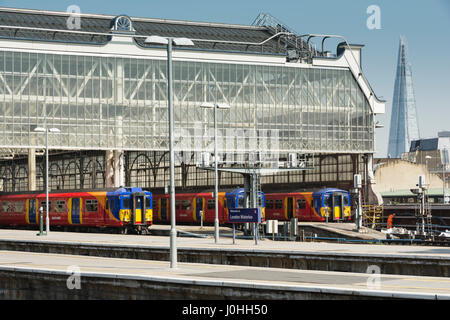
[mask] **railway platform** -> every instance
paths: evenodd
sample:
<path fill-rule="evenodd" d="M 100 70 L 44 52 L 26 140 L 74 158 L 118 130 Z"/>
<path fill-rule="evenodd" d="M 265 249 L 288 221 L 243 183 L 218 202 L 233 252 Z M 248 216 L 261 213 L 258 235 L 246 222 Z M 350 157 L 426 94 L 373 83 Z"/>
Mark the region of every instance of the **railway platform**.
<path fill-rule="evenodd" d="M 333 272 L 327 271 L 293 270 L 278 268 L 269 268 L 189 263 L 179 263 L 177 268 L 169 268 L 169 263 L 164 261 L 105 258 L 58 254 L 0 251 L 0 299 L 150 299 L 154 300 L 171 299 L 205 300 L 210 299 L 268 299 L 272 300 L 285 299 L 291 300 L 304 299 L 393 299 L 450 300 L 450 279 L 442 277 L 424 277 Z"/>
<path fill-rule="evenodd" d="M 285 241 L 259 240 L 257 246 L 252 239 L 237 239 L 235 245 L 225 229 L 221 228 L 219 243 L 215 243 L 213 237 L 177 237 L 177 245 L 178 261 L 183 262 L 247 266 L 270 267 L 289 269 L 366 273 L 370 266 L 378 266 L 381 274 L 425 276 L 450 277 L 450 248 L 432 246 L 336 243 Z M 170 251 L 169 237 L 163 236 L 60 232 L 53 231 L 47 236 L 37 236 L 36 231 L 24 230 L 0 229 L 0 250 L 19 251 L 42 253 L 51 253 L 145 260 L 169 261 Z M 190 227 L 189 231 L 196 231 Z"/>

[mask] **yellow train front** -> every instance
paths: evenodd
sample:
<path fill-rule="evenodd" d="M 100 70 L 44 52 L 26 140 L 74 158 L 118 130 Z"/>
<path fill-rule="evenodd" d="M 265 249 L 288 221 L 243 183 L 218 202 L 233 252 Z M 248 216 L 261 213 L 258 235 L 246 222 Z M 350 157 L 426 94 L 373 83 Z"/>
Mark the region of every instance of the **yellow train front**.
<path fill-rule="evenodd" d="M 351 207 L 350 196 L 349 192 L 340 189 L 332 188 L 327 188 L 313 193 L 313 208 L 318 215 L 322 217 L 322 221 L 349 221 L 351 218 Z"/>

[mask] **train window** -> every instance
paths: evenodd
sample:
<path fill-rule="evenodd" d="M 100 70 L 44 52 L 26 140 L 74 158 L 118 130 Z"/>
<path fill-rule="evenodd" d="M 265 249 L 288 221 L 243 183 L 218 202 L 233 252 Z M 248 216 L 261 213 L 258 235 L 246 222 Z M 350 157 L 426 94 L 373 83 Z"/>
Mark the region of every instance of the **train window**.
<path fill-rule="evenodd" d="M 345 196 L 344 199 L 344 204 L 345 206 L 349 206 L 350 205 L 349 201 L 349 197 L 347 196 Z"/>
<path fill-rule="evenodd" d="M 151 204 L 151 199 L 150 197 L 146 197 L 145 200 L 145 206 L 148 210 L 150 208 Z"/>
<path fill-rule="evenodd" d="M 98 210 L 98 201 L 96 200 L 86 200 L 85 203 L 85 207 L 87 212 L 97 212 Z"/>
<path fill-rule="evenodd" d="M 258 196 L 258 205 L 256 206 L 261 207 L 263 206 L 263 200 L 262 196 Z"/>
<path fill-rule="evenodd" d="M 175 203 L 175 208 L 178 209 L 180 208 L 180 200 L 176 200 Z"/>
<path fill-rule="evenodd" d="M 331 207 L 331 198 L 329 196 L 325 196 L 324 199 L 324 206 L 329 207 Z"/>
<path fill-rule="evenodd" d="M 107 202 L 109 202 L 109 206 L 112 213 L 114 210 L 114 203 L 115 203 L 113 199 L 111 199 Z"/>
<path fill-rule="evenodd" d="M 208 199 L 207 202 L 207 208 L 208 210 L 212 210 L 215 209 L 215 199 Z"/>
<path fill-rule="evenodd" d="M 5 212 L 10 212 L 12 208 L 12 206 L 11 202 L 7 201 L 3 201 L 2 204 L 2 211 Z"/>
<path fill-rule="evenodd" d="M 320 202 L 318 198 L 315 198 L 314 201 L 314 206 L 315 208 L 319 208 L 320 206 Z"/>
<path fill-rule="evenodd" d="M 275 209 L 282 209 L 283 207 L 283 200 L 275 200 Z"/>
<path fill-rule="evenodd" d="M 46 201 L 42 201 L 40 204 L 41 208 L 42 206 L 43 211 L 46 211 Z M 51 207 L 52 201 L 47 202 L 49 203 L 49 211 L 51 211 Z"/>
<path fill-rule="evenodd" d="M 189 200 L 182 200 L 181 203 L 181 209 L 184 210 L 190 210 L 191 206 L 191 201 Z"/>
<path fill-rule="evenodd" d="M 158 201 L 154 200 L 152 202 L 152 208 L 156 209 L 157 207 L 157 202 Z"/>
<path fill-rule="evenodd" d="M 66 206 L 66 201 L 64 200 L 56 200 L 55 203 L 55 212 L 65 212 Z"/>
<path fill-rule="evenodd" d="M 244 208 L 244 205 L 245 201 L 244 197 L 239 197 L 238 200 L 238 208 Z"/>
<path fill-rule="evenodd" d="M 21 201 L 16 201 L 12 204 L 14 204 L 14 212 L 23 212 L 24 208 L 24 203 Z"/>
<path fill-rule="evenodd" d="M 227 202 L 225 198 L 223 202 L 223 207 L 226 208 L 227 208 Z"/>
<path fill-rule="evenodd" d="M 266 208 L 269 209 L 273 209 L 273 200 L 269 200 L 269 198 L 266 202 Z"/>
<path fill-rule="evenodd" d="M 123 200 L 123 209 L 130 209 L 130 198 L 122 198 Z"/>
<path fill-rule="evenodd" d="M 297 208 L 300 209 L 305 209 L 306 207 L 306 200 L 304 199 L 297 199 Z"/>

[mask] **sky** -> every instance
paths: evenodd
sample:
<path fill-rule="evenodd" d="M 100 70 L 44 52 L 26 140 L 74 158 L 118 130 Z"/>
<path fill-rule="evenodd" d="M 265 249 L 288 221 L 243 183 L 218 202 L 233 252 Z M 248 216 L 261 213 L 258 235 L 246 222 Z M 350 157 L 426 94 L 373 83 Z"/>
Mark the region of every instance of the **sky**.
<path fill-rule="evenodd" d="M 83 13 L 91 13 L 117 15 L 125 14 L 130 16 L 208 22 L 228 23 L 250 25 L 260 12 L 270 14 L 298 33 L 324 33 L 344 36 L 349 43 L 361 44 L 365 46 L 362 52 L 362 70 L 379 99 L 386 100 L 386 113 L 376 118 L 385 128 L 376 129 L 376 157 L 386 157 L 399 41 L 401 35 L 405 36 L 408 46 L 408 56 L 411 64 L 421 138 L 432 138 L 437 136 L 438 131 L 450 130 L 450 0 L 395 0 L 330 0 L 314 1 L 292 0 L 279 1 L 257 0 L 229 0 L 225 1 L 209 0 L 131 0 L 123 1 L 89 0 L 64 0 L 50 1 L 22 0 L 0 1 L 0 6 L 20 8 L 65 11 L 72 5 L 77 5 Z M 379 6 L 379 28 L 368 28 L 367 21 L 373 21 L 373 11 L 366 12 L 371 5 Z M 326 50 L 335 52 L 338 41 L 326 40 Z"/>

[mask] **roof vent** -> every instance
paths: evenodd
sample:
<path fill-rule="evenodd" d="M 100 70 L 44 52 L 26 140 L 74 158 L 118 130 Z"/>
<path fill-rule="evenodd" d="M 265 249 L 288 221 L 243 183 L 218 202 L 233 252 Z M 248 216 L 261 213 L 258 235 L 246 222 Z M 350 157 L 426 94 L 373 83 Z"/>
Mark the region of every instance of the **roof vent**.
<path fill-rule="evenodd" d="M 129 16 L 125 15 L 121 15 L 116 17 L 111 21 L 110 27 L 111 25 L 111 31 L 115 32 L 126 33 L 135 33 L 135 29 L 133 28 L 133 24 Z"/>

